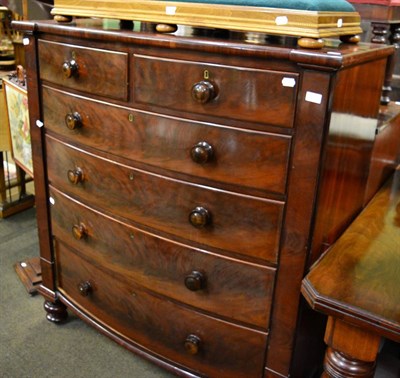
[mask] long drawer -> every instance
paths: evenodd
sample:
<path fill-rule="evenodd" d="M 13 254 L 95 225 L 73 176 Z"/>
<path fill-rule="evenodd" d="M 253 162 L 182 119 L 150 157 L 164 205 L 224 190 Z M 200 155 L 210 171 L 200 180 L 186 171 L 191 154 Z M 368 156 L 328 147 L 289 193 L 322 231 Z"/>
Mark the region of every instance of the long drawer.
<path fill-rule="evenodd" d="M 293 127 L 299 75 L 295 73 L 225 65 L 208 63 L 203 56 L 199 56 L 199 61 L 193 61 L 147 55 L 134 54 L 133 74 L 134 99 L 136 103 L 159 106 L 165 108 L 194 113 L 223 117 L 284 127 Z"/>
<path fill-rule="evenodd" d="M 86 260 L 60 242 L 56 244 L 56 266 L 60 291 L 79 306 L 85 309 L 85 313 L 94 318 L 103 325 L 126 338 L 134 344 L 144 348 L 160 357 L 174 361 L 179 365 L 187 367 L 191 372 L 216 378 L 231 377 L 242 378 L 261 377 L 264 363 L 264 355 L 266 348 L 267 334 L 242 327 L 190 310 L 156 295 L 133 282 L 127 283 L 107 273 L 99 266 Z"/>
<path fill-rule="evenodd" d="M 179 301 L 226 318 L 266 329 L 268 328 L 270 310 L 275 273 L 275 269 L 224 258 L 204 250 L 194 248 L 168 240 L 116 221 L 97 212 L 64 195 L 52 187 L 50 193 L 53 203 L 51 207 L 52 232 L 56 240 L 61 240 L 80 252 L 88 259 L 114 275 L 119 275 L 122 280 L 134 281 L 151 290 Z"/>
<path fill-rule="evenodd" d="M 248 191 L 253 188 L 265 196 L 268 192 L 284 193 L 285 189 L 291 139 L 290 137 L 191 121 L 158 115 L 120 107 L 71 94 L 43 86 L 44 120 L 46 129 L 68 138 L 74 143 L 79 143 L 142 163 L 210 180 L 220 185 L 225 184 L 233 185 L 240 191 Z"/>
<path fill-rule="evenodd" d="M 49 180 L 51 185 L 80 200 L 110 214 L 127 219 L 155 230 L 162 231 L 193 243 L 239 254 L 275 263 L 277 258 L 284 204 L 280 202 L 242 195 L 170 179 L 163 176 L 151 174 L 101 158 L 57 141 L 53 137 L 46 136 L 46 144 Z"/>
<path fill-rule="evenodd" d="M 39 40 L 40 78 L 47 81 L 69 88 L 83 91 L 87 93 L 128 101 L 128 96 L 129 83 L 128 76 L 128 53 L 120 51 L 116 51 L 92 48 L 43 40 Z"/>

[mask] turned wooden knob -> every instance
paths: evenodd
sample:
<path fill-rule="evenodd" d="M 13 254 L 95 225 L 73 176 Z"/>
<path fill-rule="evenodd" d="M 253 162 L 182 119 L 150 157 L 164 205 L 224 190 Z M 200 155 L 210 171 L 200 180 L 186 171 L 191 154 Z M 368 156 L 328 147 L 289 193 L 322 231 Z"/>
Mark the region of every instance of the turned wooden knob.
<path fill-rule="evenodd" d="M 80 128 L 82 125 L 82 119 L 79 113 L 77 112 L 72 112 L 74 113 L 70 113 L 66 114 L 65 119 L 66 126 L 71 130 L 74 130 Z"/>
<path fill-rule="evenodd" d="M 192 86 L 192 98 L 196 101 L 200 103 L 206 103 L 210 101 L 214 98 L 216 97 L 216 90 L 213 84 L 208 81 L 202 81 L 197 83 Z"/>
<path fill-rule="evenodd" d="M 81 295 L 84 296 L 88 296 L 92 290 L 92 287 L 90 282 L 89 281 L 85 281 L 78 284 L 78 289 Z"/>
<path fill-rule="evenodd" d="M 188 336 L 187 337 L 184 344 L 186 351 L 190 354 L 194 355 L 198 353 L 200 348 L 201 343 L 201 339 L 197 336 L 193 334 L 192 334 Z"/>
<path fill-rule="evenodd" d="M 191 157 L 194 162 L 200 164 L 204 164 L 208 162 L 212 159 L 213 155 L 213 147 L 208 143 L 204 141 L 201 141 L 192 147 L 191 152 Z"/>
<path fill-rule="evenodd" d="M 206 226 L 210 222 L 211 218 L 210 214 L 208 210 L 204 208 L 199 206 L 192 210 L 189 216 L 189 220 L 192 225 L 199 228 Z"/>
<path fill-rule="evenodd" d="M 67 174 L 69 182 L 72 184 L 76 184 L 75 185 L 83 181 L 83 172 L 80 168 L 76 168 L 72 170 L 68 170 Z"/>
<path fill-rule="evenodd" d="M 87 237 L 88 233 L 87 227 L 82 223 L 78 224 L 73 225 L 72 229 L 72 233 L 75 239 L 78 240 L 79 240 L 83 239 Z"/>
<path fill-rule="evenodd" d="M 204 274 L 198 271 L 193 271 L 185 277 L 185 287 L 192 291 L 197 291 L 201 290 L 205 288 L 206 280 Z"/>
<path fill-rule="evenodd" d="M 63 63 L 62 68 L 64 75 L 66 78 L 70 78 L 74 76 L 78 73 L 78 66 L 75 60 L 71 59 L 73 60 L 66 61 Z"/>

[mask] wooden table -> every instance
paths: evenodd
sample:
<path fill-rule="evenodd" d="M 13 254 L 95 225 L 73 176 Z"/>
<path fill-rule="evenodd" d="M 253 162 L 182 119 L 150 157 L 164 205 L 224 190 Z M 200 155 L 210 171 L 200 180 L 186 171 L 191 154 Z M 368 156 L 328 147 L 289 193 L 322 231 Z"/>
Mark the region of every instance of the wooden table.
<path fill-rule="evenodd" d="M 314 266 L 303 281 L 302 292 L 312 308 L 328 315 L 329 317 L 324 340 L 328 346 L 324 363 L 324 377 L 373 377 L 376 359 L 382 336 L 400 343 L 400 167 L 393 176 L 374 197 L 364 210 L 341 237 Z"/>

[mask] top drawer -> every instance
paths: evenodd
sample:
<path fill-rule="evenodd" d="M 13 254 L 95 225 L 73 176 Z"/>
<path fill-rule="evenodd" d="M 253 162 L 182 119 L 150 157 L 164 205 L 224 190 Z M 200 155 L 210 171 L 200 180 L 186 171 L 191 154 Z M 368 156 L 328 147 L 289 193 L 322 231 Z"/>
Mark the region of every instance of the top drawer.
<path fill-rule="evenodd" d="M 123 52 L 118 52 L 107 50 L 90 48 L 86 47 L 47 41 L 39 40 L 39 57 L 40 73 L 41 79 L 69 88 L 72 88 L 93 94 L 126 101 L 128 100 L 128 54 Z"/>
<path fill-rule="evenodd" d="M 298 82 L 298 74 L 251 68 L 190 61 L 186 61 L 134 54 L 134 97 L 136 102 L 200 114 L 206 114 L 285 127 L 292 127 L 293 125 Z"/>

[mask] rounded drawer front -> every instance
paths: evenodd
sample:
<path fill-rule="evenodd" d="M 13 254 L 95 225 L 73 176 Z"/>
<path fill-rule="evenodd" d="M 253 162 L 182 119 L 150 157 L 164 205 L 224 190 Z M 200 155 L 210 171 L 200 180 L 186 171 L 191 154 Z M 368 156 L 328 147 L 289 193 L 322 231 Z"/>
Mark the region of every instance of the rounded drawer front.
<path fill-rule="evenodd" d="M 61 43 L 49 41 L 39 40 L 40 78 L 46 81 L 92 94 L 103 96 L 125 101 L 128 101 L 128 54 L 124 52 L 119 52 Z"/>
<path fill-rule="evenodd" d="M 210 180 L 218 187 L 233 186 L 238 191 L 265 196 L 270 192 L 281 193 L 285 191 L 291 139 L 287 136 L 188 121 L 174 118 L 117 107 L 62 92 L 43 86 L 44 121 L 46 129 L 68 138 L 75 143 L 82 144 L 141 163 L 179 173 Z"/>
<path fill-rule="evenodd" d="M 95 265 L 80 257 L 70 250 L 62 243 L 57 243 L 56 254 L 56 266 L 60 291 L 76 304 L 86 314 L 94 319 L 113 333 L 131 341 L 153 353 L 188 369 L 193 373 L 218 378 L 229 377 L 248 378 L 262 376 L 267 337 L 266 333 L 235 325 L 184 307 L 142 288 L 133 282 L 122 281 L 106 273 Z M 87 295 L 82 295 L 81 287 L 89 285 L 90 289 Z"/>
<path fill-rule="evenodd" d="M 276 263 L 284 203 L 227 192 L 151 174 L 103 159 L 63 144 L 48 136 L 46 140 L 47 159 L 50 184 L 94 207 L 152 229 L 176 236 L 181 240 L 188 240 L 198 246 L 206 246 L 252 257 L 261 260 Z M 72 169 L 83 171 L 83 181 L 76 184 L 69 182 L 67 172 Z M 208 215 L 206 221 L 201 224 L 195 224 L 201 217 L 195 221 L 192 216 L 198 207 L 205 209 Z"/>
<path fill-rule="evenodd" d="M 111 219 L 67 197 L 52 187 L 50 193 L 52 198 L 51 215 L 53 236 L 58 240 L 62 240 L 74 249 L 115 275 L 119 275 L 132 280 L 153 291 L 222 317 L 264 329 L 268 327 L 275 273 L 275 269 L 225 258 L 206 251 L 171 241 L 126 225 Z M 77 235 L 86 235 L 82 238 L 76 238 L 76 229 L 81 230 Z"/>
<path fill-rule="evenodd" d="M 209 63 L 204 62 L 204 56 L 199 57 L 199 62 L 188 61 L 135 54 L 133 68 L 135 102 L 165 108 L 213 116 L 231 118 L 239 120 L 273 125 L 283 127 L 293 127 L 298 81 L 298 74 L 294 73 L 224 65 Z"/>

